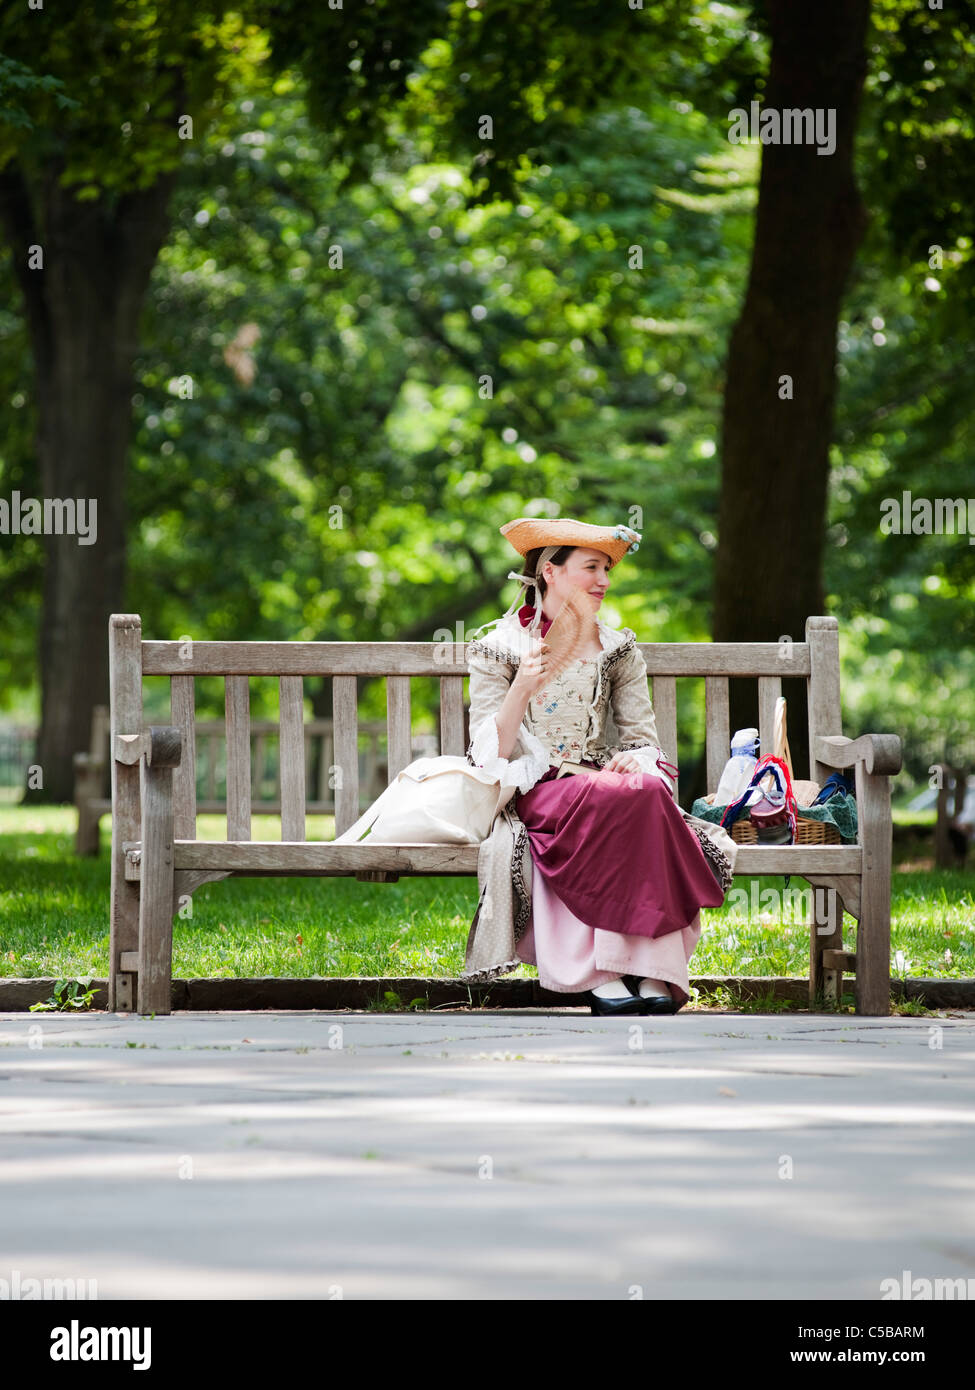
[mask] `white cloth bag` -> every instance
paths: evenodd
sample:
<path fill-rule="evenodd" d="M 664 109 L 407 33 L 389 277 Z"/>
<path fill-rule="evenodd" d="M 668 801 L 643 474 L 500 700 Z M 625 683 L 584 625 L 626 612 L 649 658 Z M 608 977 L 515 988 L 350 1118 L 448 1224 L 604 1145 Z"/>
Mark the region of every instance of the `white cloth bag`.
<path fill-rule="evenodd" d="M 502 786 L 497 778 L 458 755 L 419 758 L 404 769 L 358 820 L 333 843 L 424 843 L 475 844 L 489 837 L 495 817 L 517 789 L 513 786 Z"/>

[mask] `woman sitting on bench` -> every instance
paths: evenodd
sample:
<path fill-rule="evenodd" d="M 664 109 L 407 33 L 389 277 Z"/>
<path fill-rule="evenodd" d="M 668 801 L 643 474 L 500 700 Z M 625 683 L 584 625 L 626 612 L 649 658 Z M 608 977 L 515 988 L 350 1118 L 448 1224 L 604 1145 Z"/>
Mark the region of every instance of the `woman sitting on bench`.
<path fill-rule="evenodd" d="M 688 961 L 701 935 L 700 907 L 719 907 L 732 880 L 727 831 L 688 815 L 675 801 L 671 778 L 677 774 L 659 747 L 644 661 L 630 629 L 613 629 L 597 617 L 614 567 L 640 536 L 628 527 L 601 527 L 569 519 L 541 520 L 521 518 L 500 529 L 525 562 L 523 573 L 511 575 L 525 586 L 523 606 L 495 621 L 493 631 L 469 644 L 471 742 L 467 758 L 517 788 L 505 813 L 512 839 L 512 877 L 518 879 L 519 835 L 526 829 L 531 861 L 530 914 L 522 912 L 514 933 L 517 959 L 537 966 L 542 988 L 569 993 L 588 991 L 593 1014 L 675 1014 L 689 998 Z M 566 614 L 581 613 L 569 663 L 554 657 L 545 638 L 567 599 Z M 467 949 L 471 961 L 478 930 L 497 932 L 482 897 Z M 479 973 L 485 979 L 518 964 L 509 959 Z M 608 711 L 616 728 L 615 748 L 607 743 Z M 567 776 L 562 763 L 572 763 L 579 771 Z M 593 610 L 579 606 L 580 593 Z"/>

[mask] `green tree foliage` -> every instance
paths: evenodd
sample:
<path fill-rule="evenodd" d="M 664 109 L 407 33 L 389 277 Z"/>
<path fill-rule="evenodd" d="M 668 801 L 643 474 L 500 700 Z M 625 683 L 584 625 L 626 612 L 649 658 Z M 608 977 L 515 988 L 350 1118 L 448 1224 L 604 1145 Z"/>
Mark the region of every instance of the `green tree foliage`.
<path fill-rule="evenodd" d="M 35 123 L 25 103 L 35 105 L 41 93 L 52 97 L 56 108 L 63 112 L 77 110 L 81 103 L 65 95 L 62 82 L 52 76 L 39 76 L 28 66 L 12 58 L 0 54 L 0 124 L 22 132 L 34 130 Z"/>
<path fill-rule="evenodd" d="M 145 520 L 133 542 L 131 603 L 152 629 L 214 637 L 432 638 L 501 611 L 504 576 L 516 559 L 496 528 L 524 508 L 616 516 L 638 506 L 646 539 L 639 566 L 620 578 L 621 611 L 640 623 L 652 605 L 662 634 L 701 621 L 707 570 L 707 510 L 715 495 L 713 421 L 720 385 L 720 344 L 735 303 L 727 257 L 746 253 L 754 158 L 716 146 L 702 121 L 696 141 L 686 141 L 682 114 L 663 104 L 649 117 L 633 109 L 596 118 L 581 131 L 577 163 L 542 168 L 518 207 L 466 208 L 464 176 L 454 166 L 421 164 L 407 138 L 396 158 L 377 162 L 370 185 L 340 193 L 295 91 L 241 98 L 235 138 L 189 159 L 174 205 L 176 230 L 156 269 L 140 366 L 132 510 Z M 646 251 L 642 269 L 629 268 L 625 249 L 633 240 Z M 648 284 L 667 288 L 647 316 Z"/>
<path fill-rule="evenodd" d="M 111 198 L 178 167 L 171 233 L 153 275 L 136 366 L 127 602 L 154 635 L 432 640 L 437 628 L 470 627 L 500 612 L 514 594 L 503 578 L 516 559 L 496 528 L 524 511 L 626 520 L 634 507 L 645 544 L 615 575 L 611 599 L 620 618 L 648 639 L 706 638 L 718 479 L 716 446 L 727 338 L 740 301 L 751 240 L 759 150 L 727 143 L 727 110 L 760 95 L 767 51 L 761 7 L 469 5 L 390 0 L 339 10 L 273 0 L 255 6 L 95 4 L 60 18 L 40 61 L 36 30 L 0 18 L 1 168 L 16 156 L 35 171 L 54 158 L 80 196 Z M 971 67 L 970 5 L 939 13 L 898 0 L 875 0 L 872 59 L 858 147 L 858 176 L 873 217 L 845 307 L 826 568 L 831 610 L 840 617 L 855 724 L 903 731 L 919 775 L 930 737 L 975 723 L 970 622 L 975 551 L 966 538 L 881 535 L 879 502 L 906 486 L 929 497 L 970 493 L 971 122 L 964 84 Z M 0 260 L 0 491 L 39 495 L 28 344 L 9 255 Z M 34 672 L 43 572 L 40 542 L 0 536 L 5 641 L 0 644 L 0 702 L 18 700 Z M 176 112 L 194 115 L 194 140 L 172 140 Z M 219 712 L 222 692 L 214 682 L 200 712 Z M 494 116 L 489 159 L 477 122 Z"/>
<path fill-rule="evenodd" d="M 82 201 L 151 185 L 161 174 L 180 168 L 186 148 L 186 133 L 179 139 L 178 122 L 188 116 L 194 124 L 191 139 L 204 133 L 221 109 L 226 84 L 232 76 L 252 78 L 266 55 L 266 36 L 232 4 L 174 0 L 161 7 L 138 0 L 96 0 L 83 6 L 63 8 L 56 13 L 9 5 L 0 16 L 0 95 L 6 115 L 0 122 L 0 171 L 15 161 L 32 177 L 56 162 L 60 183 Z"/>

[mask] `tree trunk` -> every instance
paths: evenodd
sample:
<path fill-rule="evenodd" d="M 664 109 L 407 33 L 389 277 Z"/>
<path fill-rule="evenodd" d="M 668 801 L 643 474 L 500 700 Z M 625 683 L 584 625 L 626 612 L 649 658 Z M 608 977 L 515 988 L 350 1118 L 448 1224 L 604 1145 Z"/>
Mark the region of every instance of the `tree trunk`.
<path fill-rule="evenodd" d="M 763 149 L 755 236 L 746 298 L 729 343 L 723 419 L 722 468 L 715 575 L 713 630 L 714 641 L 804 639 L 805 618 L 825 612 L 822 573 L 830 447 L 833 429 L 837 322 L 846 281 L 868 217 L 855 183 L 853 164 L 855 124 L 867 63 L 865 45 L 870 0 L 821 0 L 815 5 L 796 5 L 790 0 L 767 0 L 772 54 L 764 110 L 805 109 L 835 110 L 835 151 L 819 155 L 816 144 L 766 144 Z M 805 680 L 798 679 L 782 685 L 788 704 L 788 732 L 796 777 L 809 775 Z M 731 728 L 758 724 L 756 681 L 732 680 Z M 790 378 L 792 399 L 783 399 L 785 377 Z"/>
<path fill-rule="evenodd" d="M 34 357 L 39 471 L 44 499 L 85 499 L 90 527 L 95 500 L 94 544 L 80 544 L 78 535 L 45 535 L 44 603 L 39 643 L 41 722 L 35 759 L 42 771 L 43 787 L 25 791 L 24 802 L 64 802 L 73 799 L 73 753 L 88 748 L 92 706 L 108 702 L 108 618 L 112 611 L 124 611 L 126 462 L 130 440 L 134 361 L 141 313 L 151 271 L 168 229 L 166 210 L 176 173 L 165 174 L 150 188 L 80 203 L 59 181 L 60 167 L 55 163 L 30 182 L 19 165 L 10 165 L 0 176 L 0 213 L 22 290 Z M 43 248 L 43 268 L 29 268 L 29 247 Z"/>

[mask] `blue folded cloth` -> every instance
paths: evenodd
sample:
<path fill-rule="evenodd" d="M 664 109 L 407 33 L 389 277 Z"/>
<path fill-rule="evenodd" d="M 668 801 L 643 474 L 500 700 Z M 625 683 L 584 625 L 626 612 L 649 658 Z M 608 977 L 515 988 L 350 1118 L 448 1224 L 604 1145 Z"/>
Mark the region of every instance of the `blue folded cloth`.
<path fill-rule="evenodd" d="M 841 770 L 833 773 L 826 781 L 811 805 L 819 805 L 824 804 L 835 795 L 844 793 L 855 797 L 855 775 L 853 770 Z"/>

